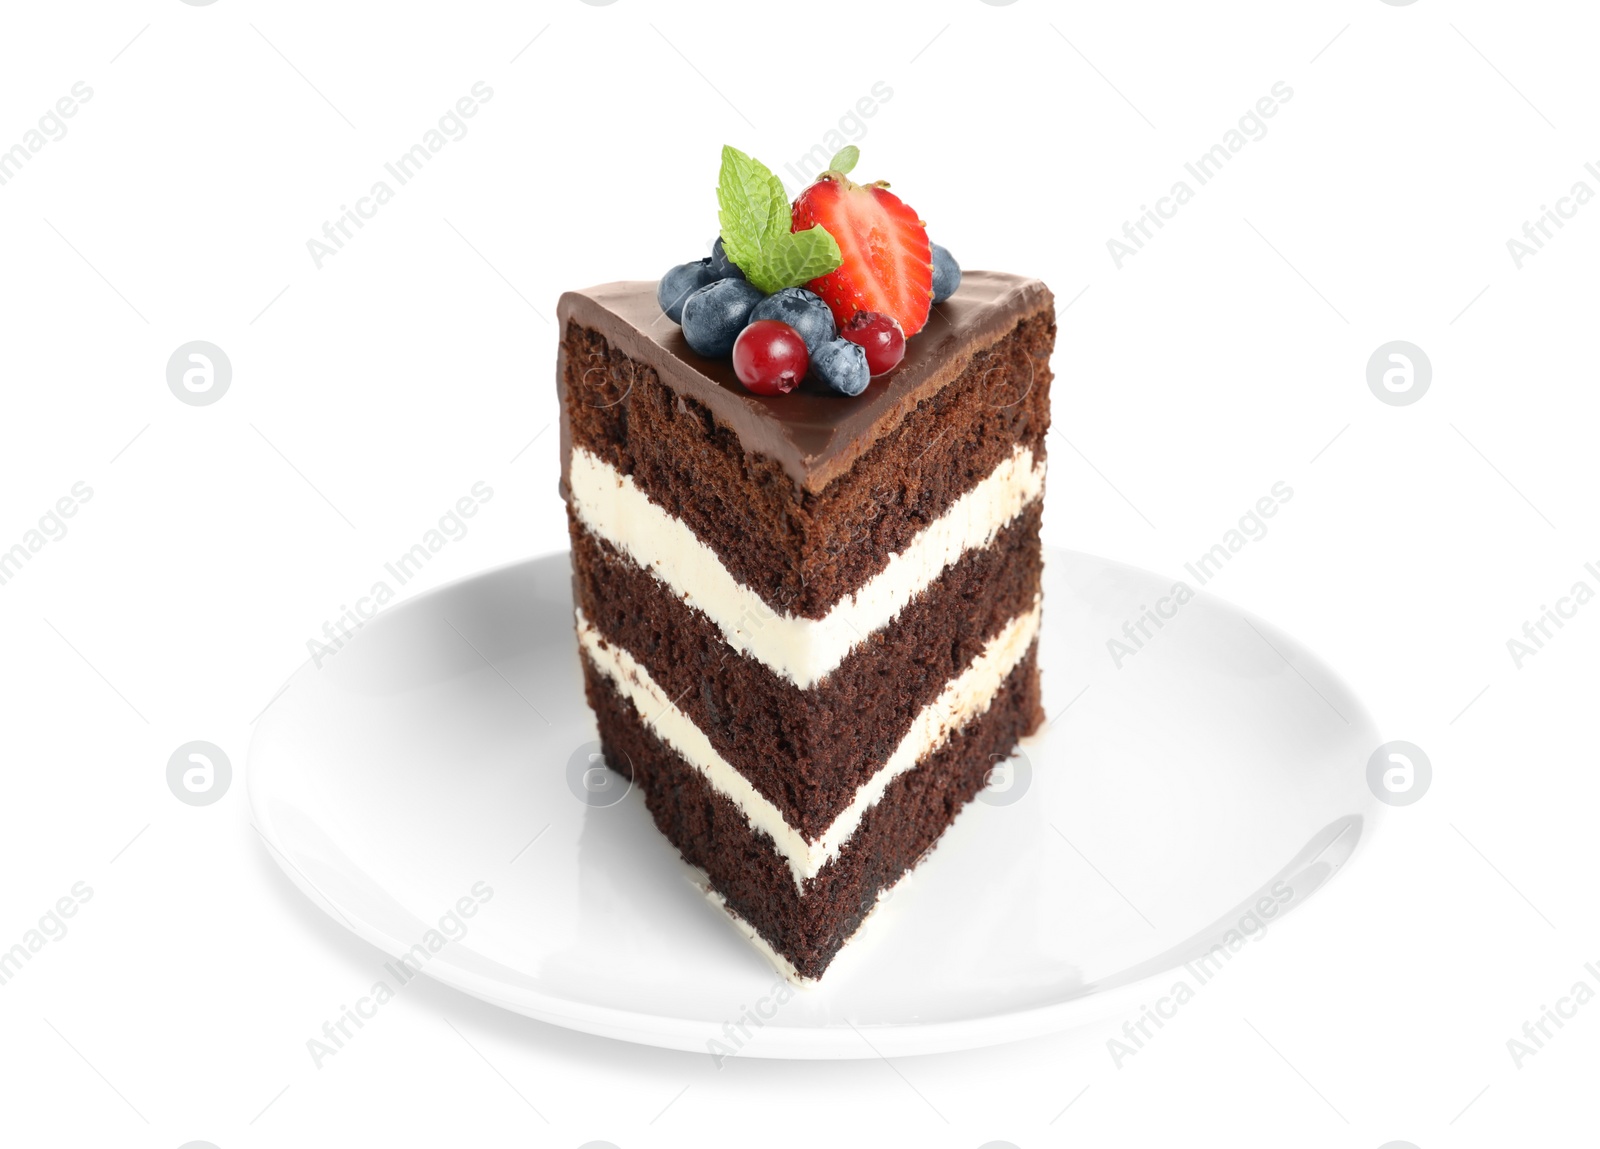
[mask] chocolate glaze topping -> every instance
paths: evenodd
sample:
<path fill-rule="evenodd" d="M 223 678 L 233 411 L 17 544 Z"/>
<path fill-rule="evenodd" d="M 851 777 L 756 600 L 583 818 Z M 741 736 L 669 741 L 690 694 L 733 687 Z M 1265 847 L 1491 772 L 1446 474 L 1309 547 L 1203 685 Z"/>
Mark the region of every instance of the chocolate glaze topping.
<path fill-rule="evenodd" d="M 558 321 L 563 332 L 570 321 L 596 331 L 625 354 L 654 366 L 663 384 L 704 404 L 717 420 L 735 433 L 746 451 L 774 459 L 804 492 L 820 492 L 926 397 L 936 393 L 961 373 L 972 353 L 1008 333 L 1023 318 L 1053 304 L 1051 294 L 1041 281 L 1005 273 L 964 270 L 959 291 L 934 308 L 926 328 L 907 341 L 905 359 L 892 373 L 873 379 L 864 394 L 852 398 L 825 393 L 809 382 L 788 395 L 766 397 L 749 393 L 738 381 L 729 362 L 701 357 L 688 346 L 678 326 L 664 316 L 657 304 L 654 281 L 622 281 L 564 294 L 558 305 Z"/>

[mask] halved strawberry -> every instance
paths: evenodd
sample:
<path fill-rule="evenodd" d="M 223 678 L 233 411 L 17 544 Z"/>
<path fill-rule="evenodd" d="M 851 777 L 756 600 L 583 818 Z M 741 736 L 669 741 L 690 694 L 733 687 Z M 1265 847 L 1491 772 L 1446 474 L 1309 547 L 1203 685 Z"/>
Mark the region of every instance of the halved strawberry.
<path fill-rule="evenodd" d="M 793 205 L 793 231 L 820 225 L 832 235 L 841 250 L 842 265 L 806 285 L 829 305 L 841 329 L 860 311 L 878 312 L 897 320 L 907 338 L 917 333 L 927 323 L 932 303 L 932 254 L 925 226 L 912 209 L 888 190 L 886 184 L 857 185 L 841 172 L 830 170 L 802 192 Z"/>

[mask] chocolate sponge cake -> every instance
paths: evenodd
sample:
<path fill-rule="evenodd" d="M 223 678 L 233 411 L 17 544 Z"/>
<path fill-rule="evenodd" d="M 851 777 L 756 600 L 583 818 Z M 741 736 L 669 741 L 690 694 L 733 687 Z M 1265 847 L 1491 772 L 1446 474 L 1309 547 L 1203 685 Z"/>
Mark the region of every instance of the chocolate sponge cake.
<path fill-rule="evenodd" d="M 810 377 L 787 393 L 756 394 L 740 362 L 696 353 L 654 282 L 614 283 L 564 295 L 559 303 L 562 488 L 568 511 L 582 668 L 608 766 L 635 780 L 661 833 L 705 876 L 710 892 L 789 977 L 818 979 L 888 887 L 917 863 L 1041 716 L 1036 650 L 1041 608 L 1040 526 L 1055 323 L 1052 297 L 1041 282 L 1011 275 L 968 271 L 948 299 L 924 286 L 925 327 L 904 343 L 904 358 L 853 398 Z"/>

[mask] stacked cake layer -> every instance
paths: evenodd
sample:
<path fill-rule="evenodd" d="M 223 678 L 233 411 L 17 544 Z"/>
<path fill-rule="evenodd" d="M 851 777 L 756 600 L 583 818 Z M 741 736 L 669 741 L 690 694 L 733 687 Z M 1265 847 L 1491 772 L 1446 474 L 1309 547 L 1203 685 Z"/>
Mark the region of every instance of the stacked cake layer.
<path fill-rule="evenodd" d="M 608 763 L 638 783 L 658 826 L 739 922 L 792 978 L 817 978 L 871 910 L 880 892 L 913 867 L 1039 717 L 1036 641 L 1040 614 L 1040 521 L 1054 324 L 1051 296 L 1036 280 L 970 271 L 895 371 L 855 400 L 798 392 L 768 399 L 745 393 L 725 364 L 697 357 L 656 308 L 653 283 L 614 284 L 562 297 L 563 493 L 569 506 L 580 652 Z"/>

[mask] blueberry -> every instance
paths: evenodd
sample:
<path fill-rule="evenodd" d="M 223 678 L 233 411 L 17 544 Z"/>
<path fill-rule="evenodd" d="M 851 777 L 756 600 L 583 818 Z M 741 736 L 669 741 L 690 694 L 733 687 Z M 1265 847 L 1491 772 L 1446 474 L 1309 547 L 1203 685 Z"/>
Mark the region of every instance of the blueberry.
<path fill-rule="evenodd" d="M 717 279 L 711 258 L 707 257 L 696 261 L 675 266 L 666 273 L 658 283 L 657 300 L 664 313 L 675 323 L 681 323 L 683 305 L 689 294 Z"/>
<path fill-rule="evenodd" d="M 949 250 L 937 244 L 931 244 L 932 256 L 932 284 L 933 300 L 935 304 L 945 301 L 958 289 L 961 281 L 961 272 L 959 266 Z"/>
<path fill-rule="evenodd" d="M 727 257 L 721 236 L 714 243 L 710 258 L 716 279 L 733 278 L 741 280 L 746 278 L 743 272 Z"/>
<path fill-rule="evenodd" d="M 825 343 L 812 354 L 810 369 L 813 376 L 829 390 L 847 396 L 857 396 L 867 388 L 870 376 L 865 349 L 858 344 L 844 339 L 834 339 Z"/>
<path fill-rule="evenodd" d="M 809 354 L 815 355 L 819 348 L 836 337 L 837 331 L 832 312 L 819 296 L 802 288 L 795 287 L 783 289 L 765 298 L 751 313 L 750 320 L 773 319 L 786 323 L 797 331 L 806 345 Z"/>
<path fill-rule="evenodd" d="M 728 356 L 738 335 L 746 325 L 754 308 L 764 297 L 761 291 L 742 279 L 729 278 L 717 280 L 697 289 L 684 301 L 681 319 L 683 333 L 688 343 L 698 353 L 709 358 L 723 358 Z"/>

